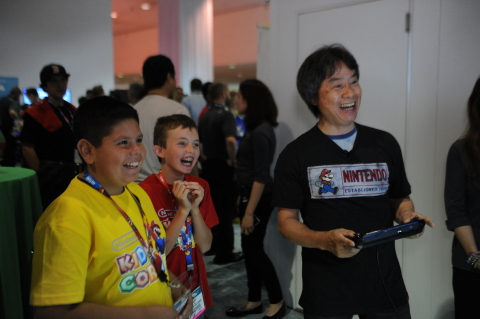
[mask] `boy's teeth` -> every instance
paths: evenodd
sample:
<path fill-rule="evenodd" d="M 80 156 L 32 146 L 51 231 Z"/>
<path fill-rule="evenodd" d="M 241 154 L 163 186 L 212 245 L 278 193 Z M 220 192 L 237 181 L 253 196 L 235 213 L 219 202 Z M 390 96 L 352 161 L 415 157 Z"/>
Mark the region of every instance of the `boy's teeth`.
<path fill-rule="evenodd" d="M 131 163 L 128 163 L 124 165 L 124 166 L 133 168 L 138 167 L 139 163 L 140 162 L 135 162 Z"/>

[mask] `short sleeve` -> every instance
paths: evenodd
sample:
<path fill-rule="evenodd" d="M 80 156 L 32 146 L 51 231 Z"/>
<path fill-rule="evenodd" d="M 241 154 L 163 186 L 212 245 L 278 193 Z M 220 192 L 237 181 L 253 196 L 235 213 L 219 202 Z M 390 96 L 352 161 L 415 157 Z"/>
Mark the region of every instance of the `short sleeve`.
<path fill-rule="evenodd" d="M 292 209 L 299 209 L 303 207 L 303 197 L 304 197 L 301 185 L 301 165 L 293 148 L 287 146 L 282 152 L 278 158 L 274 172 L 274 185 L 273 190 L 272 205 L 276 207 L 280 207 Z"/>

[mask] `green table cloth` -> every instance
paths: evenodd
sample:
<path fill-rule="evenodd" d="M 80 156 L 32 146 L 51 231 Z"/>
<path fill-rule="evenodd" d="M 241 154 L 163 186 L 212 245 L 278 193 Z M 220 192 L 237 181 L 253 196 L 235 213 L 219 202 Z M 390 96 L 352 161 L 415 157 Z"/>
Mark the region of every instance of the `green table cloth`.
<path fill-rule="evenodd" d="M 32 310 L 29 304 L 29 298 L 31 278 L 31 267 L 33 243 L 33 231 L 36 223 L 42 213 L 42 209 L 38 182 L 36 174 L 33 170 L 14 167 L 0 167 L 0 274 L 1 294 L 0 317 L 9 318 L 32 318 Z M 1 312 L 3 307 L 3 315 Z"/>

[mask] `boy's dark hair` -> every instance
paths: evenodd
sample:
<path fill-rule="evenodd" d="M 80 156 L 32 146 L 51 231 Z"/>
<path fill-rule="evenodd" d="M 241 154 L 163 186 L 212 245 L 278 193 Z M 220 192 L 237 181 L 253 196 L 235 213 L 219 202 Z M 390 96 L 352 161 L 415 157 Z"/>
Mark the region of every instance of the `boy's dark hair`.
<path fill-rule="evenodd" d="M 342 61 L 349 69 L 354 71 L 358 79 L 359 77 L 359 72 L 358 65 L 354 57 L 346 48 L 339 44 L 334 44 L 332 45 L 327 45 L 320 48 L 305 59 L 300 68 L 297 75 L 297 89 L 300 95 L 311 111 L 317 118 L 321 116 L 317 103 L 318 99 L 318 92 L 321 85 L 324 80 L 332 76 L 339 68 Z"/>
<path fill-rule="evenodd" d="M 201 91 L 202 89 L 202 81 L 200 79 L 194 78 L 196 79 L 192 79 L 190 85 L 191 91 Z"/>
<path fill-rule="evenodd" d="M 247 108 L 245 112 L 245 125 L 247 129 L 252 130 L 264 121 L 268 122 L 274 127 L 278 125 L 277 121 L 278 111 L 275 101 L 271 92 L 267 86 L 261 81 L 254 79 L 249 79 L 244 81 L 240 85 L 239 90 L 243 98 L 247 103 Z"/>
<path fill-rule="evenodd" d="M 167 75 L 170 74 L 174 79 L 175 75 L 174 65 L 171 60 L 167 57 L 163 55 L 156 55 L 148 58 L 144 61 L 142 72 L 144 80 L 144 85 L 146 90 L 149 91 L 153 89 L 157 89 L 163 87 L 167 79 Z"/>
<path fill-rule="evenodd" d="M 179 127 L 186 128 L 190 129 L 190 130 L 194 129 L 198 131 L 197 127 L 194 121 L 189 117 L 185 115 L 181 114 L 173 114 L 175 115 L 166 116 L 158 118 L 158 119 L 154 128 L 154 145 L 158 145 L 163 148 L 166 148 L 166 143 L 168 136 L 168 131 L 174 130 Z"/>
<path fill-rule="evenodd" d="M 114 98 L 106 96 L 102 96 L 89 99 L 78 107 L 77 111 L 74 113 L 73 124 L 75 143 L 77 144 L 79 140 L 84 139 L 90 142 L 96 148 L 101 147 L 103 138 L 111 134 L 114 127 L 122 121 L 130 119 L 133 119 L 139 122 L 137 111 L 131 106 L 124 102 Z"/>
<path fill-rule="evenodd" d="M 208 95 L 210 99 L 210 102 L 212 102 L 217 99 L 221 97 L 224 92 L 228 91 L 228 87 L 223 83 L 219 82 L 215 82 L 211 84 L 208 90 Z"/>

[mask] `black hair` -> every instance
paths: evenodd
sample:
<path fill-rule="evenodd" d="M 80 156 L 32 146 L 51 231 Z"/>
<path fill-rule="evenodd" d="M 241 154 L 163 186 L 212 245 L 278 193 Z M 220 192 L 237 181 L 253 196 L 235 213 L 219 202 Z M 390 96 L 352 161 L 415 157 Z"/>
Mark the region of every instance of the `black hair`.
<path fill-rule="evenodd" d="M 170 74 L 174 79 L 175 73 L 174 66 L 170 58 L 163 55 L 155 55 L 157 56 L 152 56 L 146 59 L 143 65 L 142 72 L 144 80 L 144 85 L 146 90 L 149 91 L 153 89 L 157 89 L 163 87 L 167 79 L 167 75 Z"/>
<path fill-rule="evenodd" d="M 38 97 L 38 93 L 36 89 L 34 88 L 29 88 L 26 90 L 26 94 L 29 95 L 33 95 L 37 97 Z"/>
<path fill-rule="evenodd" d="M 219 82 L 215 82 L 211 84 L 208 90 L 208 96 L 210 100 L 210 103 L 219 98 L 222 97 L 223 94 L 228 91 L 228 87 L 223 83 Z"/>
<path fill-rule="evenodd" d="M 175 115 L 166 116 L 158 118 L 154 128 L 154 145 L 158 145 L 162 147 L 162 148 L 166 148 L 166 143 L 168 136 L 168 131 L 174 130 L 179 127 L 186 128 L 190 129 L 190 130 L 194 129 L 198 131 L 197 126 L 193 119 L 183 114 L 173 114 Z"/>
<path fill-rule="evenodd" d="M 351 70 L 355 71 L 355 76 L 359 77 L 359 72 L 358 65 L 354 57 L 346 48 L 339 44 L 333 44 L 324 46 L 314 52 L 304 60 L 297 74 L 297 89 L 300 95 L 307 105 L 312 113 L 317 117 L 321 117 L 318 105 L 318 92 L 321 85 L 324 80 L 332 76 L 339 69 L 342 62 Z"/>
<path fill-rule="evenodd" d="M 243 81 L 240 85 L 239 90 L 243 98 L 247 104 L 244 121 L 245 121 L 245 125 L 248 130 L 252 130 L 264 121 L 268 122 L 274 127 L 278 125 L 277 121 L 278 109 L 272 94 L 268 87 L 262 82 L 256 79 L 250 79 Z"/>
<path fill-rule="evenodd" d="M 205 82 L 202 86 L 202 94 L 206 102 L 209 103 L 209 98 L 208 94 L 210 86 L 211 86 L 212 82 Z"/>
<path fill-rule="evenodd" d="M 464 135 L 465 139 L 465 146 L 467 155 L 473 165 L 475 173 L 472 177 L 474 179 L 480 179 L 480 76 L 476 82 L 467 103 L 468 126 Z"/>
<path fill-rule="evenodd" d="M 103 138 L 110 135 L 116 125 L 125 120 L 133 119 L 139 122 L 139 118 L 136 110 L 131 106 L 124 102 L 114 98 L 106 96 L 102 96 L 89 99 L 79 106 L 76 112 L 74 113 L 73 124 L 74 135 L 76 145 L 81 139 L 85 139 L 97 148 L 101 146 Z"/>
<path fill-rule="evenodd" d="M 191 91 L 201 91 L 202 89 L 202 81 L 199 79 L 195 78 L 194 80 L 193 78 L 190 84 Z"/>

